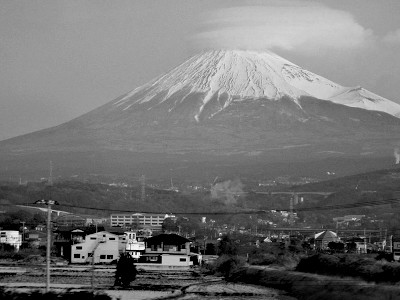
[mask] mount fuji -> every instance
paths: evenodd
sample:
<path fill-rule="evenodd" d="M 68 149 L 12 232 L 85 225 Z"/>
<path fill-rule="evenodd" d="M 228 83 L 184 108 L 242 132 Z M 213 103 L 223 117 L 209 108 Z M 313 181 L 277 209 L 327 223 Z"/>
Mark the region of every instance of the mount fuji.
<path fill-rule="evenodd" d="M 271 100 L 278 100 L 286 96 L 290 98 L 300 106 L 298 99 L 303 96 L 309 96 L 343 105 L 384 112 L 400 118 L 400 105 L 372 93 L 360 87 L 353 87 L 349 88 L 341 86 L 327 79 L 305 70 L 294 64 L 271 52 L 229 51 L 214 51 L 194 56 L 170 72 L 136 89 L 113 103 L 123 110 L 131 109 L 133 105 L 148 104 L 148 110 L 166 101 L 178 93 L 183 96 L 169 105 L 169 111 L 186 102 L 195 92 L 203 95 L 194 118 L 198 121 L 204 109 L 211 100 L 216 101 L 220 107 L 215 108 L 214 115 L 227 107 L 235 100 L 256 99 L 265 98 Z"/>
<path fill-rule="evenodd" d="M 119 171 L 138 167 L 138 164 L 149 163 L 213 161 L 213 167 L 216 161 L 226 165 L 244 164 L 249 161 L 254 164 L 273 162 L 289 163 L 333 159 L 346 161 L 350 158 L 361 160 L 379 158 L 387 164 L 400 140 L 400 105 L 360 87 L 345 87 L 304 69 L 271 52 L 226 50 L 205 52 L 194 56 L 169 72 L 88 113 L 61 125 L 0 142 L 0 151 L 3 165 L 32 165 L 32 161 L 48 160 L 51 155 L 60 161 L 62 156 L 65 161 L 63 165 L 73 165 L 72 161 L 83 161 L 78 166 L 94 171 L 94 166 L 107 165 L 107 170 Z"/>

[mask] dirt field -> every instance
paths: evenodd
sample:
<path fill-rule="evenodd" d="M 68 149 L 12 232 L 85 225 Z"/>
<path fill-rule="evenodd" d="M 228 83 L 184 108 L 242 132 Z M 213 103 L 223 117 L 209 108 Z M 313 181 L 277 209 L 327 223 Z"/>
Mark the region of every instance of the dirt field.
<path fill-rule="evenodd" d="M 94 290 L 104 292 L 116 299 L 127 300 L 158 299 L 174 297 L 176 299 L 245 299 L 251 300 L 268 299 L 272 300 L 281 299 L 290 299 L 277 290 L 243 284 L 226 283 L 221 278 L 210 276 L 203 277 L 197 271 L 172 271 L 166 272 L 154 271 L 140 272 L 128 290 L 113 287 L 115 266 L 97 266 L 93 268 L 89 266 L 63 266 L 51 268 L 51 289 L 59 291 L 64 290 L 92 290 L 92 282 Z M 45 289 L 46 275 L 45 265 L 6 266 L 2 265 L 0 269 L 0 286 L 19 291 Z"/>

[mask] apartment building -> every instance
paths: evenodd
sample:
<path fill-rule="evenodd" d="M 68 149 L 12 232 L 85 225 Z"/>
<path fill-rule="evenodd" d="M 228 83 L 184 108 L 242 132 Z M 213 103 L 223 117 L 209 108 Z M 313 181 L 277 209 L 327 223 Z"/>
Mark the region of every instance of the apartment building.
<path fill-rule="evenodd" d="M 110 222 L 112 227 L 135 227 L 148 228 L 154 231 L 161 231 L 163 222 L 167 215 L 163 214 L 156 214 L 138 213 L 133 214 L 111 214 L 110 218 Z"/>

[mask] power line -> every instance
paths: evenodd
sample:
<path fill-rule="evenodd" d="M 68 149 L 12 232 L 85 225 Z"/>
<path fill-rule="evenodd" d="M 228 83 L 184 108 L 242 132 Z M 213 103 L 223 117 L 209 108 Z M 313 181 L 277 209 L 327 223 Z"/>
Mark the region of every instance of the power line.
<path fill-rule="evenodd" d="M 335 210 L 356 208 L 374 206 L 396 204 L 400 204 L 400 198 L 390 198 L 388 199 L 381 199 L 361 202 L 349 203 L 345 204 L 327 205 L 322 205 L 310 207 L 298 207 L 294 208 L 294 211 L 301 212 L 314 211 Z M 255 214 L 263 214 L 268 213 L 272 211 L 289 211 L 289 208 L 281 208 L 277 209 L 271 208 L 267 210 L 266 209 L 235 211 L 212 211 L 190 212 L 183 211 L 181 212 L 174 212 L 174 214 L 193 215 L 232 215 Z M 159 214 L 163 214 L 171 212 L 169 211 L 156 211 L 132 210 L 116 209 L 96 207 L 84 206 L 80 205 L 64 204 L 60 204 L 59 207 L 68 207 L 80 209 L 85 209 L 99 211 L 103 211 L 119 213 L 138 213 Z M 5 206 L 9 205 L 14 206 L 18 204 L 1 204 Z"/>

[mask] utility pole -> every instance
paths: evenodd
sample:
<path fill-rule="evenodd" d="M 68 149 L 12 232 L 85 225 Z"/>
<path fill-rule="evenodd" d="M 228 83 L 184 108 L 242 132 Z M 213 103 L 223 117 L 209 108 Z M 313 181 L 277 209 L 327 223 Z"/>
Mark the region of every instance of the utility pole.
<path fill-rule="evenodd" d="M 19 223 L 22 223 L 22 229 L 23 233 L 22 237 L 22 241 L 24 241 L 25 229 L 25 223 L 27 222 L 23 221 Z"/>
<path fill-rule="evenodd" d="M 54 205 L 58 205 L 58 202 L 53 200 L 48 200 L 42 199 L 37 201 L 33 204 L 43 204 L 47 205 L 47 237 L 46 258 L 46 292 L 48 293 L 50 290 L 50 266 L 51 236 L 51 206 Z"/>
<path fill-rule="evenodd" d="M 51 206 L 50 201 L 47 201 L 47 238 L 46 257 L 46 292 L 48 293 L 50 290 L 50 257 L 51 237 Z"/>

